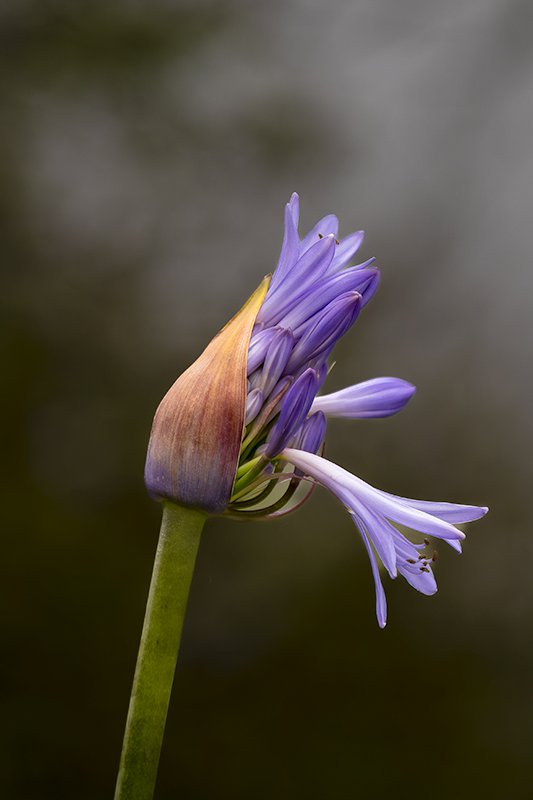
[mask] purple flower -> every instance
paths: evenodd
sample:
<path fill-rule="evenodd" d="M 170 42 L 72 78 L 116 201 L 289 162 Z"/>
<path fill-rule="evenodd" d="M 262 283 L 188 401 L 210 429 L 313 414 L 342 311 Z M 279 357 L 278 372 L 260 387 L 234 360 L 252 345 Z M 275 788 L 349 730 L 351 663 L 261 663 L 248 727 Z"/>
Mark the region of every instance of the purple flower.
<path fill-rule="evenodd" d="M 436 560 L 436 551 L 430 557 L 421 552 L 430 543 L 426 538 L 423 545 L 414 545 L 391 524 L 389 520 L 434 537 L 446 540 L 456 551 L 461 552 L 460 540 L 466 536 L 451 523 L 465 523 L 481 518 L 488 509 L 474 506 L 411 500 L 386 493 L 372 487 L 340 467 L 319 456 L 294 449 L 287 448 L 281 453 L 282 457 L 333 493 L 343 504 L 359 529 L 370 558 L 376 586 L 376 610 L 380 628 L 386 625 L 386 601 L 376 558 L 376 553 L 392 579 L 399 572 L 420 592 L 430 595 L 438 590 L 431 568 L 432 562 Z"/>
<path fill-rule="evenodd" d="M 328 374 L 328 358 L 338 340 L 349 330 L 378 287 L 379 273 L 371 259 L 353 267 L 349 265 L 364 239 L 361 231 L 337 240 L 338 222 L 334 215 L 325 216 L 301 242 L 298 233 L 299 201 L 294 193 L 285 211 L 285 232 L 279 264 L 267 288 L 264 282 L 245 307 L 212 342 L 202 356 L 174 385 L 158 409 L 151 437 L 145 477 L 152 496 L 197 507 L 212 515 L 223 513 L 233 518 L 271 519 L 291 511 L 305 501 L 317 483 L 324 486 L 342 502 L 358 528 L 369 555 L 376 586 L 378 625 L 386 624 L 386 602 L 379 572 L 379 560 L 392 579 L 400 572 L 415 589 L 429 595 L 437 591 L 432 569 L 437 554 L 425 555 L 429 539 L 415 545 L 394 527 L 395 522 L 428 536 L 446 540 L 459 553 L 464 535 L 455 525 L 481 518 L 487 508 L 412 500 L 384 493 L 323 458 L 327 417 L 374 418 L 390 416 L 401 410 L 415 392 L 415 386 L 394 377 L 375 378 L 328 395 L 317 396 Z"/>

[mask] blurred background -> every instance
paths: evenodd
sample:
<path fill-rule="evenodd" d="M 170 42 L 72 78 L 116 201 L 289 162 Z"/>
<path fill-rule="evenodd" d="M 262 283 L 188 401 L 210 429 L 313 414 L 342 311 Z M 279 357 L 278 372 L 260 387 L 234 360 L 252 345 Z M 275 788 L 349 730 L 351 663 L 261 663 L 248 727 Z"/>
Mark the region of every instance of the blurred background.
<path fill-rule="evenodd" d="M 533 5 L 525 0 L 297 0 L 83 1 L 4 0 L 0 9 L 0 195 L 1 235 L 2 568 L 0 586 L 0 783 L 6 800 L 112 797 L 161 512 L 143 488 L 144 459 L 153 413 L 166 390 L 278 262 L 285 204 L 294 190 L 300 192 L 302 235 L 328 212 L 340 216 L 342 236 L 362 227 L 367 233 L 360 260 L 375 256 L 383 274 L 380 290 L 337 350 L 328 390 L 382 375 L 401 376 L 419 388 L 404 412 L 389 420 L 330 422 L 327 456 L 382 489 L 412 497 L 490 505 L 489 517 L 470 526 L 463 556 L 439 546 L 438 595 L 421 597 L 403 581 L 384 580 L 389 603 L 389 626 L 380 632 L 375 619 L 373 580 L 363 543 L 342 507 L 320 489 L 298 513 L 271 524 L 209 521 L 201 543 L 161 762 L 156 800 L 379 798 L 531 798 L 533 623 L 531 493 L 533 110 Z"/>

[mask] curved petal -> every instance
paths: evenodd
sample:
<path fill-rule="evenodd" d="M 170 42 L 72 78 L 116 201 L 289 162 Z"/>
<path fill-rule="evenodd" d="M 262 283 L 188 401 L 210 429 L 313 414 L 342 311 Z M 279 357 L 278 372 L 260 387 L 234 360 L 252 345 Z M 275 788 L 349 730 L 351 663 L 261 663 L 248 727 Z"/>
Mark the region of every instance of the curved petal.
<path fill-rule="evenodd" d="M 354 496 L 379 513 L 393 521 L 438 538 L 451 539 L 462 539 L 466 536 L 451 524 L 418 509 L 402 503 L 400 499 L 374 488 L 342 468 L 316 455 L 286 448 L 281 454 L 283 458 L 310 475 L 327 488 L 346 504 L 345 499 Z"/>
<path fill-rule="evenodd" d="M 376 614 L 378 622 L 380 628 L 385 628 L 387 617 L 387 607 L 385 593 L 382 584 L 377 561 L 368 537 L 364 530 L 361 530 L 361 535 L 369 556 L 370 561 L 375 584 L 376 596 Z"/>
<path fill-rule="evenodd" d="M 272 292 L 268 292 L 258 315 L 258 320 L 270 326 L 276 324 L 286 312 L 298 296 L 322 278 L 334 255 L 335 242 L 333 236 L 327 236 L 310 247 L 298 260 Z"/>
<path fill-rule="evenodd" d="M 415 386 L 403 380 L 390 377 L 384 377 L 366 381 L 328 395 L 316 398 L 312 407 L 313 411 L 321 410 L 329 417 L 356 418 L 380 418 L 390 416 L 400 411 L 405 406 L 416 390 Z"/>
<path fill-rule="evenodd" d="M 365 531 L 369 537 L 381 561 L 392 579 L 397 576 L 396 551 L 394 543 L 394 538 L 391 532 L 392 526 L 383 518 L 378 515 L 355 498 L 352 498 L 351 509 L 349 509 L 349 513 L 360 531 Z"/>
<path fill-rule="evenodd" d="M 434 575 L 429 566 L 429 561 L 427 567 L 421 568 L 416 565 L 412 565 L 404 561 L 402 564 L 398 563 L 398 569 L 400 573 L 408 582 L 411 586 L 424 595 L 429 596 L 435 594 L 437 590 L 437 586 Z"/>
<path fill-rule="evenodd" d="M 273 276 L 270 289 L 272 294 L 274 290 L 293 267 L 300 255 L 300 242 L 298 234 L 298 227 L 299 205 L 298 195 L 294 193 L 291 198 L 285 209 L 285 232 L 279 261 L 275 272 Z"/>
<path fill-rule="evenodd" d="M 258 414 L 263 404 L 264 397 L 262 389 L 256 388 L 247 394 L 246 404 L 245 419 L 244 423 L 246 427 Z"/>
<path fill-rule="evenodd" d="M 276 335 L 272 340 L 266 353 L 263 366 L 261 372 L 261 377 L 259 385 L 263 390 L 265 398 L 269 396 L 271 392 L 277 384 L 279 379 L 284 371 L 293 348 L 293 337 L 291 329 L 279 329 Z"/>
<path fill-rule="evenodd" d="M 279 321 L 281 327 L 290 327 L 293 331 L 295 338 L 299 338 L 313 321 L 313 317 L 339 296 L 347 291 L 358 291 L 363 297 L 363 307 L 374 294 L 379 283 L 380 275 L 378 268 L 367 266 L 374 262 L 374 258 L 363 265 L 346 270 L 335 276 L 322 280 L 316 285 L 295 295 L 286 311 Z"/>
<path fill-rule="evenodd" d="M 326 420 L 325 415 L 321 412 L 317 412 L 309 417 L 303 422 L 292 441 L 291 446 L 295 449 L 316 453 L 319 449 L 323 442 L 326 430 Z"/>
<path fill-rule="evenodd" d="M 294 383 L 288 391 L 285 397 L 278 421 L 271 430 L 268 438 L 265 454 L 269 459 L 274 458 L 287 444 L 307 417 L 314 396 L 316 392 L 317 376 L 314 370 L 308 368 Z"/>
<path fill-rule="evenodd" d="M 263 362 L 271 342 L 278 330 L 277 328 L 264 328 L 255 333 L 253 333 L 248 351 L 247 364 L 247 374 L 249 375 L 257 369 Z"/>
<path fill-rule="evenodd" d="M 321 238 L 332 235 L 336 238 L 338 234 L 339 222 L 338 218 L 334 214 L 330 214 L 321 219 L 314 227 L 304 238 L 301 243 L 300 253 L 302 254 Z"/>
<path fill-rule="evenodd" d="M 409 507 L 415 508 L 450 523 L 455 524 L 465 523 L 477 520 L 484 516 L 489 511 L 488 507 L 482 507 L 441 502 L 423 501 L 400 497 L 395 495 L 388 495 Z"/>
<path fill-rule="evenodd" d="M 431 569 L 432 557 L 424 558 L 415 545 L 411 542 L 386 519 L 382 518 L 382 524 L 388 528 L 393 539 L 396 556 L 396 566 L 401 575 L 418 591 L 426 595 L 433 595 L 437 590 L 436 581 Z M 417 546 L 423 549 L 424 545 Z"/>
<path fill-rule="evenodd" d="M 362 298 L 358 292 L 351 291 L 343 294 L 337 298 L 318 314 L 316 318 L 299 341 L 295 346 L 285 367 L 285 374 L 291 374 L 296 372 L 311 360 L 326 353 L 325 358 L 336 343 L 356 321 L 362 306 Z"/>
<path fill-rule="evenodd" d="M 329 276 L 339 272 L 347 266 L 361 246 L 364 236 L 364 231 L 358 231 L 351 234 L 340 241 L 336 248 L 334 257 L 326 274 Z"/>

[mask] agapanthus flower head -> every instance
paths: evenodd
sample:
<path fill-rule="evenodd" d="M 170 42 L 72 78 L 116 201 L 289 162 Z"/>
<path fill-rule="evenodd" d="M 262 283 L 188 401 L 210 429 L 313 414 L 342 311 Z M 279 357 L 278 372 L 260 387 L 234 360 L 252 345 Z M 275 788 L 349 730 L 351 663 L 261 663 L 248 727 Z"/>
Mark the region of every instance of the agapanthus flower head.
<path fill-rule="evenodd" d="M 294 193 L 285 210 L 285 234 L 279 263 L 269 283 L 267 278 L 241 311 L 212 342 L 202 356 L 174 385 L 162 402 L 154 421 L 146 469 L 146 485 L 155 499 L 165 499 L 238 519 L 272 519 L 299 507 L 318 483 L 340 499 L 358 528 L 369 555 L 375 581 L 377 618 L 381 628 L 386 624 L 386 602 L 379 571 L 379 561 L 393 579 L 399 573 L 420 592 L 431 595 L 437 590 L 432 568 L 437 554 L 425 555 L 429 535 L 444 540 L 460 553 L 464 534 L 456 525 L 480 518 L 488 510 L 481 507 L 411 500 L 379 491 L 323 457 L 327 417 L 376 418 L 389 416 L 403 409 L 416 388 L 402 379 L 387 377 L 372 379 L 328 395 L 318 395 L 328 373 L 328 360 L 337 341 L 348 332 L 377 289 L 380 275 L 373 258 L 349 267 L 364 238 L 361 230 L 338 241 L 338 219 L 331 214 L 323 219 L 301 241 L 298 232 L 299 200 Z M 399 524 L 425 535 L 421 543 L 413 543 L 392 524 Z"/>

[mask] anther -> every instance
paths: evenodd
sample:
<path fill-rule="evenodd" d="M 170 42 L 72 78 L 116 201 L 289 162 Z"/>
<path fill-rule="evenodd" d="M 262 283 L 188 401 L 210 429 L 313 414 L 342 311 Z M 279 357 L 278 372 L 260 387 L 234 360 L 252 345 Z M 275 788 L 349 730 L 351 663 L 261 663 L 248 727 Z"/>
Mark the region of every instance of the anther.
<path fill-rule="evenodd" d="M 438 554 L 436 550 L 433 552 L 432 559 L 431 559 L 434 563 L 437 560 Z"/>
<path fill-rule="evenodd" d="M 420 567 L 420 571 L 428 573 L 430 572 L 429 568 L 425 567 Z"/>
<path fill-rule="evenodd" d="M 428 538 L 424 538 L 424 543 L 427 547 L 430 544 L 430 540 Z"/>
<path fill-rule="evenodd" d="M 406 559 L 407 563 L 414 564 L 418 563 L 417 562 L 416 560 L 412 559 L 408 558 L 410 559 Z"/>
<path fill-rule="evenodd" d="M 318 233 L 319 239 L 323 239 L 324 238 L 322 234 Z"/>

